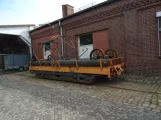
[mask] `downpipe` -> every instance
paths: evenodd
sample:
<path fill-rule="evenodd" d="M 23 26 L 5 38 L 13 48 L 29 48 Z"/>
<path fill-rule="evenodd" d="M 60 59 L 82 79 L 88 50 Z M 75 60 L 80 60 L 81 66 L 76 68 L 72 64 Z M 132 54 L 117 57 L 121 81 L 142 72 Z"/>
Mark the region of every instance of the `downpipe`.
<path fill-rule="evenodd" d="M 160 27 L 159 23 L 159 19 L 160 19 L 158 16 L 158 38 L 159 50 L 159 59 L 161 59 L 161 47 L 160 34 L 160 30 L 159 25 Z"/>
<path fill-rule="evenodd" d="M 61 23 L 59 19 L 59 23 L 60 33 L 61 43 L 61 47 L 62 55 L 61 55 L 64 59 L 64 44 L 63 40 L 64 42 L 63 37 L 63 33 Z"/>

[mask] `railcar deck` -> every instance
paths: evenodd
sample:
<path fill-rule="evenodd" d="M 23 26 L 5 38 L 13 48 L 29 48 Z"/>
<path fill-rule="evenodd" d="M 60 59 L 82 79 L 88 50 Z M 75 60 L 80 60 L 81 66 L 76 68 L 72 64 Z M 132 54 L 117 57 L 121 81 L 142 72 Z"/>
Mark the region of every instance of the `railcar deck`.
<path fill-rule="evenodd" d="M 63 80 L 67 79 L 65 80 L 70 81 L 66 78 L 72 79 L 72 82 L 74 78 L 76 82 L 85 82 L 90 83 L 94 81 L 99 78 L 106 77 L 107 77 L 110 79 L 121 75 L 124 70 L 123 67 L 124 66 L 123 62 L 123 58 L 116 58 L 112 59 L 108 59 L 86 60 L 66 60 L 48 61 L 31 61 L 30 64 L 30 68 L 29 66 L 30 71 L 31 71 L 35 72 L 36 76 L 43 78 Z"/>

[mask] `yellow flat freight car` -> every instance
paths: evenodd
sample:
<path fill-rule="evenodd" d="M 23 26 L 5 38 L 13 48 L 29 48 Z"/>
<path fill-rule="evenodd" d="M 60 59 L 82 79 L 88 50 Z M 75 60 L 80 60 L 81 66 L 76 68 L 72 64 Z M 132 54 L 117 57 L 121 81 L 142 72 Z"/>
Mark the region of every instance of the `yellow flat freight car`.
<path fill-rule="evenodd" d="M 100 49 L 96 49 L 92 51 L 90 55 L 90 59 L 84 59 L 76 60 L 78 59 L 72 60 L 54 60 L 50 59 L 46 60 L 39 60 L 35 58 L 30 62 L 29 70 L 35 73 L 36 75 L 36 76 L 44 78 L 62 80 L 69 81 L 71 80 L 77 82 L 87 83 L 91 83 L 96 80 L 100 80 L 97 78 L 101 78 L 106 77 L 110 79 L 120 76 L 124 71 L 124 63 L 123 58 L 116 58 L 118 57 L 114 55 L 114 53 L 111 55 L 106 55 L 108 54 L 101 56 L 99 55 L 95 56 L 94 53 Z"/>

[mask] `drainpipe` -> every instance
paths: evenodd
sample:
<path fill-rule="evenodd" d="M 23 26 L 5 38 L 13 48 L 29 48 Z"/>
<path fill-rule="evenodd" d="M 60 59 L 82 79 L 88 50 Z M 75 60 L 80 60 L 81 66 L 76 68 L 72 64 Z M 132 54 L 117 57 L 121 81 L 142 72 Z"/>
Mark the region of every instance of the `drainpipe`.
<path fill-rule="evenodd" d="M 159 20 L 160 18 L 158 16 L 158 38 L 159 50 L 159 58 L 161 58 L 161 47 L 160 34 L 160 28 L 159 25 L 160 27 L 159 22 L 160 24 Z"/>
<path fill-rule="evenodd" d="M 63 37 L 63 33 L 61 23 L 59 19 L 59 22 L 60 32 L 61 44 L 62 48 L 61 46 L 62 53 L 62 57 L 64 57 L 64 46 Z"/>

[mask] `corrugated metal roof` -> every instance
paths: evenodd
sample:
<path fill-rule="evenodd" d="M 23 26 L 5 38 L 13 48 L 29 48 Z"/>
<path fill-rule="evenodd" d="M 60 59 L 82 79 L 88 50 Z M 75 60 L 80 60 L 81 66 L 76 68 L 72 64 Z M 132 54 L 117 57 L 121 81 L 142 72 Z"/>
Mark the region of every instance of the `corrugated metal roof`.
<path fill-rule="evenodd" d="M 17 27 L 30 26 L 35 26 L 35 24 L 18 24 L 20 25 L 16 24 L 18 25 L 0 25 L 0 27 Z"/>

